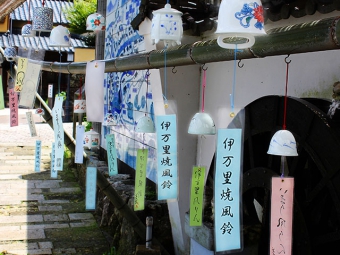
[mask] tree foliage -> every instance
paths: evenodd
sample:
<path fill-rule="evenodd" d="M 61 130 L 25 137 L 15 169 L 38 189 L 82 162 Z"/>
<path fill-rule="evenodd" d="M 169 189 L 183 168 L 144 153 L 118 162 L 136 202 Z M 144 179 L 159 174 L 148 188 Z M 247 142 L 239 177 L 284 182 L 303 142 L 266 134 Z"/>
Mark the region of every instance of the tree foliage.
<path fill-rule="evenodd" d="M 65 15 L 69 21 L 69 29 L 72 33 L 81 34 L 87 33 L 86 28 L 86 20 L 89 15 L 96 12 L 97 4 L 97 0 L 74 0 L 74 2 L 73 7 L 66 8 L 64 11 Z"/>

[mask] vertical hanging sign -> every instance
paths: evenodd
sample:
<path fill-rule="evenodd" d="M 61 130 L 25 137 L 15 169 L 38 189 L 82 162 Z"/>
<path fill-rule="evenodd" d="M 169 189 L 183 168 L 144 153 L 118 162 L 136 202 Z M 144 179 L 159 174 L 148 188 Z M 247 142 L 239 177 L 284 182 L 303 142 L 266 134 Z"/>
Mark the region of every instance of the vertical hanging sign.
<path fill-rule="evenodd" d="M 87 167 L 86 174 L 86 210 L 95 210 L 96 204 L 96 187 L 97 173 L 97 169 L 94 167 Z"/>
<path fill-rule="evenodd" d="M 76 129 L 76 141 L 75 158 L 75 163 L 82 164 L 83 164 L 83 141 L 85 130 L 83 125 L 78 125 Z"/>
<path fill-rule="evenodd" d="M 0 110 L 4 109 L 5 107 L 4 97 L 3 88 L 2 79 L 2 75 L 0 75 Z"/>
<path fill-rule="evenodd" d="M 191 183 L 190 205 L 190 226 L 202 226 L 203 206 L 204 183 L 205 175 L 205 167 L 198 166 L 194 166 L 193 169 Z"/>
<path fill-rule="evenodd" d="M 41 142 L 40 140 L 36 140 L 35 155 L 35 172 L 40 172 L 41 156 Z"/>
<path fill-rule="evenodd" d="M 55 144 L 53 141 L 52 145 L 51 158 L 51 178 L 57 178 L 57 169 L 56 171 L 54 167 L 55 163 Z"/>
<path fill-rule="evenodd" d="M 30 132 L 31 137 L 37 136 L 36 127 L 35 129 L 35 124 L 32 113 L 33 112 L 29 111 L 27 113 L 26 111 L 26 116 Z"/>
<path fill-rule="evenodd" d="M 18 60 L 16 76 L 15 82 L 14 89 L 16 92 L 21 92 L 23 87 L 26 70 L 27 68 L 28 58 L 25 58 L 19 57 Z"/>
<path fill-rule="evenodd" d="M 115 144 L 115 138 L 114 134 L 109 134 L 106 136 L 107 150 L 107 154 L 109 170 L 109 176 L 112 176 L 118 174 L 117 159 L 117 154 Z"/>
<path fill-rule="evenodd" d="M 215 212 L 214 216 L 215 220 L 215 246 L 216 252 L 235 250 L 241 249 L 241 219 L 240 210 L 241 192 L 240 187 L 241 165 L 241 149 L 242 139 L 241 137 L 242 129 L 219 129 L 217 137 L 216 167 L 215 171 L 214 190 L 214 196 Z"/>
<path fill-rule="evenodd" d="M 177 161 L 177 130 L 176 115 L 160 115 L 156 116 L 157 143 L 157 185 L 158 200 L 173 199 L 177 199 L 178 194 Z"/>
<path fill-rule="evenodd" d="M 105 62 L 92 61 L 94 62 L 88 62 L 86 68 L 86 78 L 85 76 L 86 82 L 85 90 L 86 96 L 86 113 L 88 121 L 99 122 L 103 122 L 104 118 L 104 80 Z"/>
<path fill-rule="evenodd" d="M 273 177 L 272 180 L 271 210 L 270 249 L 270 255 L 279 254 L 291 255 L 292 249 L 292 231 L 293 209 L 294 178 L 290 177 L 286 178 L 278 177 Z"/>
<path fill-rule="evenodd" d="M 134 206 L 134 210 L 136 211 L 140 210 L 144 210 L 145 189 L 146 185 L 146 170 L 147 166 L 148 150 L 146 149 L 138 149 L 137 151 L 136 168 L 135 185 Z"/>
<path fill-rule="evenodd" d="M 27 66 L 26 73 L 24 78 L 24 82 L 20 95 L 19 105 L 25 107 L 29 108 L 33 108 L 35 98 L 40 75 L 41 65 L 32 63 L 28 63 Z"/>
<path fill-rule="evenodd" d="M 62 120 L 62 109 L 63 97 L 56 96 L 54 106 L 52 110 L 53 124 L 54 133 L 55 141 L 55 161 L 54 170 L 58 170 L 58 171 L 63 169 L 64 146 L 64 132 Z"/>
<path fill-rule="evenodd" d="M 16 92 L 15 92 L 13 88 L 11 89 L 9 89 L 9 97 L 10 119 L 10 127 L 18 126 L 18 96 Z"/>

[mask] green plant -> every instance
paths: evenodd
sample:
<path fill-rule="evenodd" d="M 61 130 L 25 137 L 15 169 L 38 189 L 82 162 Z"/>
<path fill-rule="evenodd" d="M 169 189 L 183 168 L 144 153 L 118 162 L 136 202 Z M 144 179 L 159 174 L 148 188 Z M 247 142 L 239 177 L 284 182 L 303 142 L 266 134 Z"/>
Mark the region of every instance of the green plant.
<path fill-rule="evenodd" d="M 111 247 L 110 251 L 107 251 L 109 252 L 102 254 L 105 255 L 119 255 L 115 248 L 116 247 Z"/>
<path fill-rule="evenodd" d="M 59 93 L 55 95 L 58 96 L 63 97 L 63 101 L 67 100 L 66 99 L 66 95 L 67 95 L 65 91 L 62 91 Z"/>
<path fill-rule="evenodd" d="M 72 7 L 67 8 L 63 10 L 66 16 L 69 21 L 69 30 L 73 33 L 79 34 L 83 34 L 87 32 L 86 27 L 86 23 L 87 17 L 91 14 L 96 12 L 97 4 L 97 0 L 74 0 L 74 3 Z"/>
<path fill-rule="evenodd" d="M 86 116 L 83 117 L 83 122 L 86 122 L 84 124 L 85 128 L 85 132 L 90 131 L 92 127 L 92 122 L 88 122 Z"/>

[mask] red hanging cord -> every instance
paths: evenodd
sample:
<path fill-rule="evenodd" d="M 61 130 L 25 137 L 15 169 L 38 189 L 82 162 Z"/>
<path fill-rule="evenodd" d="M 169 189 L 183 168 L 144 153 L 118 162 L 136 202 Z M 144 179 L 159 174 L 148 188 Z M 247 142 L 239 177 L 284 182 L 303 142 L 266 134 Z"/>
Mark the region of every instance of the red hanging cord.
<path fill-rule="evenodd" d="M 79 99 L 80 101 L 82 98 L 82 77 L 80 77 L 80 86 Z"/>
<path fill-rule="evenodd" d="M 287 94 L 288 86 L 289 68 L 289 64 L 291 61 L 288 62 L 287 59 L 289 56 L 285 58 L 286 66 L 286 81 L 285 90 L 284 107 L 284 115 L 283 126 L 283 130 L 286 130 L 286 123 L 287 107 Z"/>
<path fill-rule="evenodd" d="M 203 69 L 203 74 L 202 89 L 202 112 L 204 112 L 205 96 L 206 79 L 206 69 Z"/>
<path fill-rule="evenodd" d="M 45 2 L 46 1 L 42 0 L 42 7 L 44 7 Z"/>

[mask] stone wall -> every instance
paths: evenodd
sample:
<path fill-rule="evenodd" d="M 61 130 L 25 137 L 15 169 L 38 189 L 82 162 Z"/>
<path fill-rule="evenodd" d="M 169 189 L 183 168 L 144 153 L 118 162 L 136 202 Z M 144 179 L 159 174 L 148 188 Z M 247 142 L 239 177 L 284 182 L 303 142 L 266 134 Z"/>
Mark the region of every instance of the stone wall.
<path fill-rule="evenodd" d="M 101 190 L 97 189 L 97 204 L 94 214 L 99 225 L 110 244 L 115 247 L 119 254 L 129 255 L 135 254 L 136 245 L 145 245 L 145 240 L 142 240 L 134 231 L 130 223 L 124 218 Z M 146 217 L 153 216 L 153 230 L 152 228 L 153 239 L 157 239 L 167 251 L 170 254 L 174 254 L 171 227 L 166 201 L 157 201 L 155 185 L 151 182 L 147 182 L 145 205 L 145 210 L 135 212 L 139 219 L 145 224 Z M 132 171 L 124 163 L 120 162 L 119 167 L 119 172 L 126 173 L 113 176 L 108 176 L 108 170 L 107 163 L 98 159 L 96 156 L 90 155 L 87 164 L 95 165 L 101 174 L 105 176 L 113 187 L 126 203 L 133 211 L 134 179 L 133 174 L 127 174 Z M 86 166 L 84 165 L 77 165 L 77 169 L 76 173 L 79 181 L 85 192 Z"/>

